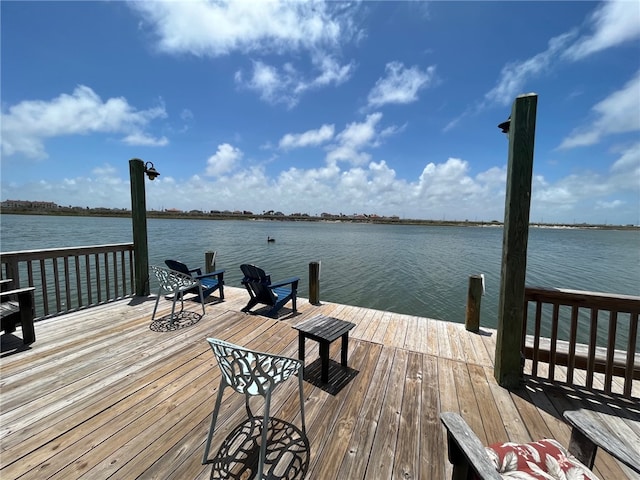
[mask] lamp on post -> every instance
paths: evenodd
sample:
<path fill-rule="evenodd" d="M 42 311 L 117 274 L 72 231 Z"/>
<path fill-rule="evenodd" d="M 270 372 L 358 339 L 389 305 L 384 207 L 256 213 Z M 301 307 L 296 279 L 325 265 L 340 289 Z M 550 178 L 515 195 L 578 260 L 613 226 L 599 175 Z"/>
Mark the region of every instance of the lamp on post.
<path fill-rule="evenodd" d="M 152 182 L 160 174 L 155 168 L 152 162 L 144 163 L 141 159 L 134 158 L 129 161 L 130 173 L 131 197 L 132 224 L 133 230 L 134 256 L 134 276 L 135 294 L 138 296 L 148 296 L 150 292 L 149 285 L 148 243 L 147 236 L 146 211 L 145 173 Z"/>
<path fill-rule="evenodd" d="M 147 174 L 148 178 L 152 181 L 160 175 L 160 174 L 154 167 L 153 163 L 149 161 L 145 163 L 144 168 L 144 173 Z"/>

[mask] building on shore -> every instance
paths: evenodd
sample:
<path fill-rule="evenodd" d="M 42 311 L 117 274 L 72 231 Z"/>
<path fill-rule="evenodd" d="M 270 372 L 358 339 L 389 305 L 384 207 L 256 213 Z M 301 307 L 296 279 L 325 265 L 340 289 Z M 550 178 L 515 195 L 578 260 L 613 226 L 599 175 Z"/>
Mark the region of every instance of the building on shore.
<path fill-rule="evenodd" d="M 10 200 L 9 200 L 9 199 L 0 203 L 0 208 L 15 209 L 45 210 L 50 210 L 59 208 L 57 204 L 53 202 L 37 201 Z"/>

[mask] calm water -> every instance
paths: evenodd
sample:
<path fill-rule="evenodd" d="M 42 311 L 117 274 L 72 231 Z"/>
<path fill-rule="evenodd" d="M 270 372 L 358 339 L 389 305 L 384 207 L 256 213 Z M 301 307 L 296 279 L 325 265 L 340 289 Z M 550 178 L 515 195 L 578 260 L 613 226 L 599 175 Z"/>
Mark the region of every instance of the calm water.
<path fill-rule="evenodd" d="M 481 320 L 483 326 L 496 327 L 502 241 L 502 228 L 403 226 L 307 222 L 168 220 L 148 219 L 150 264 L 164 265 L 165 258 L 176 258 L 192 266 L 203 266 L 205 251 L 218 251 L 216 267 L 226 269 L 225 277 L 227 285 L 240 286 L 240 263 L 255 263 L 271 273 L 274 280 L 297 276 L 301 277 L 300 294 L 308 297 L 308 264 L 313 261 L 321 261 L 320 296 L 321 300 L 459 322 L 464 322 L 469 275 L 485 274 L 486 294 L 482 299 Z M 565 288 L 633 295 L 640 295 L 640 231 L 549 229 L 531 228 L 529 239 L 527 274 L 527 285 Z M 7 251 L 132 242 L 131 219 L 75 217 L 2 215 L 0 219 L 0 251 Z M 276 238 L 276 243 L 266 243 L 267 235 Z"/>

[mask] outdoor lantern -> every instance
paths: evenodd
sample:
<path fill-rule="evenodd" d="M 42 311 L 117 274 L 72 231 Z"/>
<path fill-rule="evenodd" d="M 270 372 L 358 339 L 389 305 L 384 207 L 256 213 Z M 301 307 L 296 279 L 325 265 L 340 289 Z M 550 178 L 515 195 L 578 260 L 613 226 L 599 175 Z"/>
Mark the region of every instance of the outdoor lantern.
<path fill-rule="evenodd" d="M 160 174 L 154 167 L 153 163 L 149 161 L 145 163 L 145 166 L 144 171 L 147 175 L 149 179 L 149 180 L 153 181 L 154 179 L 160 175 Z"/>

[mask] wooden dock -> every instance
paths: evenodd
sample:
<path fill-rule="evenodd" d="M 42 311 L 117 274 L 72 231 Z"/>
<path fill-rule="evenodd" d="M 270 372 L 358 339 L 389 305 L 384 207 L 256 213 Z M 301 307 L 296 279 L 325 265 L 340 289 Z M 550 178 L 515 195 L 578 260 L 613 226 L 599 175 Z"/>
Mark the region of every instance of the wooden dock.
<path fill-rule="evenodd" d="M 198 305 L 189 301 L 182 328 L 163 332 L 164 322 L 150 323 L 155 299 L 127 299 L 36 323 L 37 342 L 24 350 L 12 335 L 2 336 L 0 439 L 1 479 L 123 479 L 146 478 L 173 479 L 241 478 L 242 461 L 234 464 L 223 453 L 234 450 L 233 429 L 246 420 L 243 396 L 226 391 L 211 452 L 220 452 L 218 465 L 201 465 L 202 454 L 221 374 L 205 337 L 216 337 L 259 350 L 296 357 L 298 341 L 293 325 L 319 313 L 356 323 L 350 335 L 347 376 L 332 375 L 329 386 L 314 381 L 317 343 L 307 342 L 307 379 L 304 390 L 308 446 L 290 455 L 300 474 L 288 478 L 329 479 L 449 479 L 450 474 L 444 430 L 438 418 L 441 411 L 459 412 L 483 442 L 526 441 L 550 436 L 568 446 L 570 429 L 561 417 L 564 411 L 582 407 L 639 416 L 640 392 L 634 390 L 632 399 L 531 379 L 512 392 L 498 386 L 492 374 L 496 332 L 483 328 L 478 335 L 468 332 L 459 324 L 330 303 L 315 306 L 300 298 L 296 316 L 284 308 L 278 320 L 239 312 L 248 299 L 245 290 L 228 287 L 225 302 L 208 304 L 204 318 Z M 287 425 L 301 426 L 296 381 L 289 381 L 276 390 L 272 402 L 272 415 Z M 594 471 L 603 480 L 633 478 L 632 473 L 604 452 L 599 450 Z M 335 371 L 340 360 L 340 342 L 333 342 L 331 352 Z M 284 429 L 279 442 L 295 441 L 295 428 Z M 158 315 L 168 315 L 172 303 L 162 299 Z M 251 401 L 254 412 L 261 412 L 259 398 Z M 270 478 L 281 478 L 286 474 L 273 470 Z M 249 464 L 258 453 L 249 451 Z"/>

